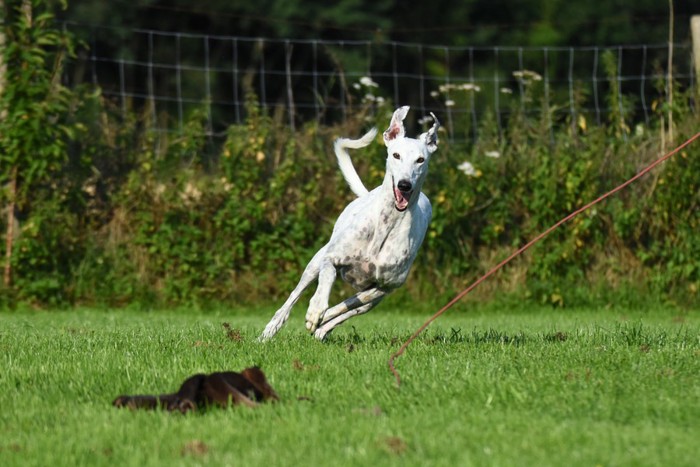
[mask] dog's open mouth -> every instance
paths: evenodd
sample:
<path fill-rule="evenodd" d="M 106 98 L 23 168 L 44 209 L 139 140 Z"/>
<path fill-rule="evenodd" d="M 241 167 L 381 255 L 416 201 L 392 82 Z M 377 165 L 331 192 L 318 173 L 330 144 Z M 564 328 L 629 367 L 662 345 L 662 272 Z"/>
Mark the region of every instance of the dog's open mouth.
<path fill-rule="evenodd" d="M 405 211 L 408 206 L 412 191 L 413 190 L 405 192 L 400 190 L 394 185 L 395 206 L 397 210 L 401 212 Z"/>

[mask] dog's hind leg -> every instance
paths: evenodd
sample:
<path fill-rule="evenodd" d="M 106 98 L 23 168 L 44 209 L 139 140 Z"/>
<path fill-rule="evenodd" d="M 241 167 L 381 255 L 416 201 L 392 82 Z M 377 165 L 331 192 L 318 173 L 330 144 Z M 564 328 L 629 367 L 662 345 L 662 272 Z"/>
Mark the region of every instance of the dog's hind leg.
<path fill-rule="evenodd" d="M 259 338 L 262 341 L 269 339 L 274 336 L 288 319 L 292 308 L 298 300 L 305 289 L 318 277 L 321 264 L 323 260 L 327 248 L 325 247 L 316 253 L 303 272 L 299 282 L 288 298 L 279 310 L 275 314 L 271 320 L 267 325 Z"/>
<path fill-rule="evenodd" d="M 322 341 L 333 329 L 352 317 L 367 313 L 382 301 L 383 297 L 379 297 L 373 301 L 357 308 L 349 310 L 331 320 L 325 322 L 314 332 L 314 337 Z"/>
<path fill-rule="evenodd" d="M 378 288 L 371 288 L 345 300 L 339 304 L 327 310 L 323 317 L 322 321 L 314 334 L 317 339 L 323 340 L 330 331 L 351 317 L 366 313 L 381 302 L 388 292 Z"/>

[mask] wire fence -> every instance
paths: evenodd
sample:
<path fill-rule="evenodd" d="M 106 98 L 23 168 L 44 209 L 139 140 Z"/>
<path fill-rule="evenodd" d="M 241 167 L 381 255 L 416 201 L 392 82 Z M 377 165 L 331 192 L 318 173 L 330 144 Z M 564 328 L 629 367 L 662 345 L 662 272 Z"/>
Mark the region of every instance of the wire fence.
<path fill-rule="evenodd" d="M 326 124 L 341 122 L 360 106 L 376 111 L 384 106 L 411 105 L 417 118 L 432 111 L 442 118 L 453 140 L 475 139 L 484 120 L 489 118 L 501 132 L 514 111 L 544 115 L 552 123 L 584 121 L 599 125 L 615 114 L 632 123 L 648 123 L 673 82 L 675 89 L 686 89 L 695 85 L 690 44 L 627 45 L 610 47 L 458 47 L 384 41 L 282 40 L 141 30 L 127 30 L 70 24 L 69 28 L 90 45 L 78 61 L 69 79 L 74 85 L 87 81 L 97 86 L 124 111 L 146 110 L 153 130 L 181 129 L 193 108 L 206 109 L 209 135 L 221 134 L 229 125 L 242 123 L 246 115 L 246 99 L 252 99 L 268 113 L 286 121 L 293 128 L 310 121 Z M 674 58 L 669 71 L 669 50 Z"/>

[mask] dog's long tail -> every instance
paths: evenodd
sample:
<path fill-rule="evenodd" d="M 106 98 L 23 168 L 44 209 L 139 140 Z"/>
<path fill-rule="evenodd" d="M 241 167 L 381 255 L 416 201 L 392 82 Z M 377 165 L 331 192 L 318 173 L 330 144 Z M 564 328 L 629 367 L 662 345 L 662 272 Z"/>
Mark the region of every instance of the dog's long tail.
<path fill-rule="evenodd" d="M 373 128 L 362 137 L 355 140 L 344 138 L 338 138 L 334 144 L 334 149 L 339 165 L 341 171 L 352 191 L 359 197 L 368 193 L 368 191 L 359 177 L 356 170 L 346 149 L 357 149 L 369 146 L 376 136 L 377 132 L 376 128 Z"/>

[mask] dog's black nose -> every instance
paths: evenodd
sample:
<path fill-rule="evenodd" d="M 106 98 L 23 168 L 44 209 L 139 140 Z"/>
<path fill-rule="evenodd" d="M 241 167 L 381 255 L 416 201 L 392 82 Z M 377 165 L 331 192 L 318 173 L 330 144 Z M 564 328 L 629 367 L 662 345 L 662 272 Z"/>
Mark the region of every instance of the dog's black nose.
<path fill-rule="evenodd" d="M 400 180 L 397 185 L 398 189 L 403 192 L 407 192 L 411 191 L 412 187 L 412 185 L 409 181 L 405 180 Z"/>

